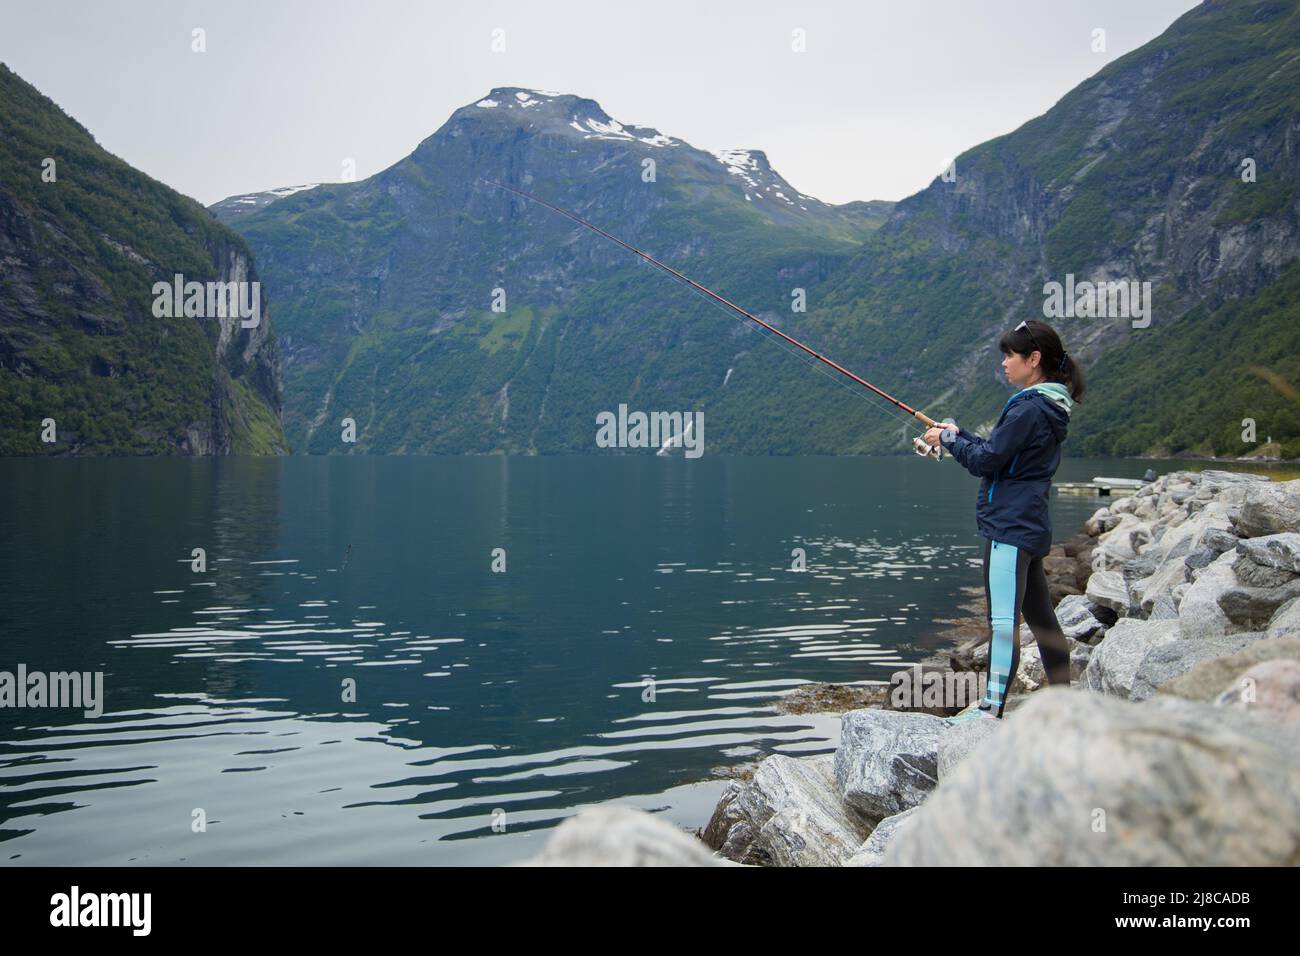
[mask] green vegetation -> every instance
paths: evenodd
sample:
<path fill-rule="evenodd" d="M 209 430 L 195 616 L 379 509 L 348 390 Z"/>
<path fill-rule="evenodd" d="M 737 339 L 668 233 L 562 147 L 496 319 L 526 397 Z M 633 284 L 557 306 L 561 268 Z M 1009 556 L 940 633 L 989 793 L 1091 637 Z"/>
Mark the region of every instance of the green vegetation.
<path fill-rule="evenodd" d="M 1182 321 L 1134 331 L 1125 346 L 1111 350 L 1093 378 L 1087 416 L 1079 416 L 1070 441 L 1079 454 L 1102 455 L 1174 454 L 1239 456 L 1251 453 L 1269 438 L 1281 443 L 1283 457 L 1300 457 L 1300 263 L 1293 264 L 1259 295 L 1243 300 L 1233 300 L 1215 309 L 1199 308 Z M 1244 419 L 1255 419 L 1258 442 L 1242 442 Z"/>
<path fill-rule="evenodd" d="M 281 453 L 286 446 L 277 419 L 279 397 L 270 366 L 276 345 L 271 338 L 245 368 L 242 356 L 249 332 L 239 332 L 223 360 L 217 360 L 217 321 L 152 316 L 153 284 L 179 273 L 199 282 L 221 278 L 216 264 L 235 256 L 252 257 L 243 239 L 213 219 L 203 207 L 137 171 L 99 147 L 87 131 L 15 74 L 0 64 L 0 228 L 13 254 L 4 266 L 0 300 L 0 455 L 61 454 L 165 454 L 200 451 L 206 442 L 256 453 Z M 41 442 L 42 421 L 55 420 L 58 442 Z M 46 158 L 54 160 L 54 181 L 43 181 Z"/>

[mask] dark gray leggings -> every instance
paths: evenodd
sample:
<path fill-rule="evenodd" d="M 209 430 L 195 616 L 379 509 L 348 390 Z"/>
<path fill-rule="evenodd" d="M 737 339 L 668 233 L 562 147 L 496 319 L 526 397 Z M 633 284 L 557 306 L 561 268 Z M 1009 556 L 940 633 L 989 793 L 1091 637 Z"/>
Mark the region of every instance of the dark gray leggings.
<path fill-rule="evenodd" d="M 1021 619 L 1028 623 L 1037 643 L 1049 684 L 1069 687 L 1070 669 L 1068 644 L 1054 612 L 1041 556 L 1033 556 L 1012 544 L 984 539 L 985 588 L 991 637 L 987 687 L 981 707 L 1001 718 L 1005 704 L 1007 692 L 1017 672 L 1020 656 L 1019 626 Z"/>

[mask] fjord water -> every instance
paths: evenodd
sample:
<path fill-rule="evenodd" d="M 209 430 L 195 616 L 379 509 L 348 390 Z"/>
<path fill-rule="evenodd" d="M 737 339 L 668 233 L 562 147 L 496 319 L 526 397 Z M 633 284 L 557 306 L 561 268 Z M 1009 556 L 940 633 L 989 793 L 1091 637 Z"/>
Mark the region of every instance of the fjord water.
<path fill-rule="evenodd" d="M 653 457 L 0 460 L 0 670 L 104 671 L 104 714 L 88 719 L 78 710 L 0 708 L 0 862 L 10 864 L 450 864 L 503 862 L 536 853 L 550 828 L 582 806 L 610 800 L 660 811 L 681 825 L 701 826 L 724 782 L 710 771 L 772 752 L 811 754 L 834 749 L 838 717 L 778 715 L 772 702 L 805 681 L 874 682 L 930 651 L 940 625 L 981 581 L 973 514 L 976 482 L 955 465 L 914 458 L 712 458 Z M 1147 461 L 1066 460 L 1057 481 L 1142 475 Z M 1057 540 L 1073 535 L 1098 500 L 1053 497 Z M 190 568 L 195 547 L 206 550 L 207 571 Z M 806 550 L 807 571 L 791 571 L 795 548 Z M 355 680 L 355 702 L 343 700 L 344 679 Z M 492 571 L 497 548 L 505 550 L 505 572 Z"/>

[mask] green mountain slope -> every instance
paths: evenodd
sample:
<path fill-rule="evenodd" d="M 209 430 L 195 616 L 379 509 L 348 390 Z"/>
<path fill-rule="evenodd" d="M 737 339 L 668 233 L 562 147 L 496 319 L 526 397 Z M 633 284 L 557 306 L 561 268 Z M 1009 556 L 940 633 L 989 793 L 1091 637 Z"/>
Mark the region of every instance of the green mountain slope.
<path fill-rule="evenodd" d="M 1257 365 L 1300 386 L 1294 365 L 1273 345 L 1294 342 L 1295 315 L 1282 291 L 1269 291 L 1300 254 L 1300 162 L 1294 133 L 1300 114 L 1300 4 L 1260 1 L 1201 4 L 1152 42 L 1107 66 L 1040 117 L 957 158 L 957 182 L 939 181 L 900 204 L 863 253 L 826 287 L 825 336 L 850 350 L 865 337 L 883 378 L 927 407 L 980 426 L 1000 407 L 1006 386 L 995 378 L 997 333 L 1023 318 L 1044 317 L 1044 282 L 1128 280 L 1152 283 L 1152 307 L 1147 328 L 1134 328 L 1130 317 L 1049 317 L 1090 371 L 1092 398 L 1073 415 L 1071 451 L 1078 453 L 1249 453 L 1259 446 L 1240 442 L 1241 418 L 1255 416 L 1260 431 L 1283 441 L 1300 437 L 1294 415 L 1264 395 Z M 1243 182 L 1240 173 L 1247 157 L 1257 166 L 1257 182 Z"/>
<path fill-rule="evenodd" d="M 152 313 L 154 284 L 179 274 L 196 281 L 258 280 L 245 240 L 212 218 L 202 206 L 155 181 L 104 151 L 87 131 L 17 75 L 0 64 L 0 410 L 0 454 L 278 454 L 288 450 L 280 423 L 281 379 L 277 347 L 264 299 L 258 327 L 243 328 L 238 319 L 156 318 Z M 56 443 L 42 442 L 43 421 L 54 419 Z M 43 179 L 46 158 L 54 160 L 53 181 Z"/>

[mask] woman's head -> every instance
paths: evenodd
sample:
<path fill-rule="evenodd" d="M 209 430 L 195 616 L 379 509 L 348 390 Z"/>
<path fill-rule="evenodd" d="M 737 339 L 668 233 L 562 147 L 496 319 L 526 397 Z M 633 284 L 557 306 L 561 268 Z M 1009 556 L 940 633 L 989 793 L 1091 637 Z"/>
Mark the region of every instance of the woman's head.
<path fill-rule="evenodd" d="M 1042 320 L 1031 319 L 1021 323 L 1014 329 L 1003 334 L 999 342 L 999 347 L 1004 356 L 1002 365 L 1010 383 L 1020 388 L 1045 381 L 1062 383 L 1075 401 L 1082 401 L 1086 388 L 1083 371 L 1073 357 L 1067 354 L 1056 331 Z"/>

